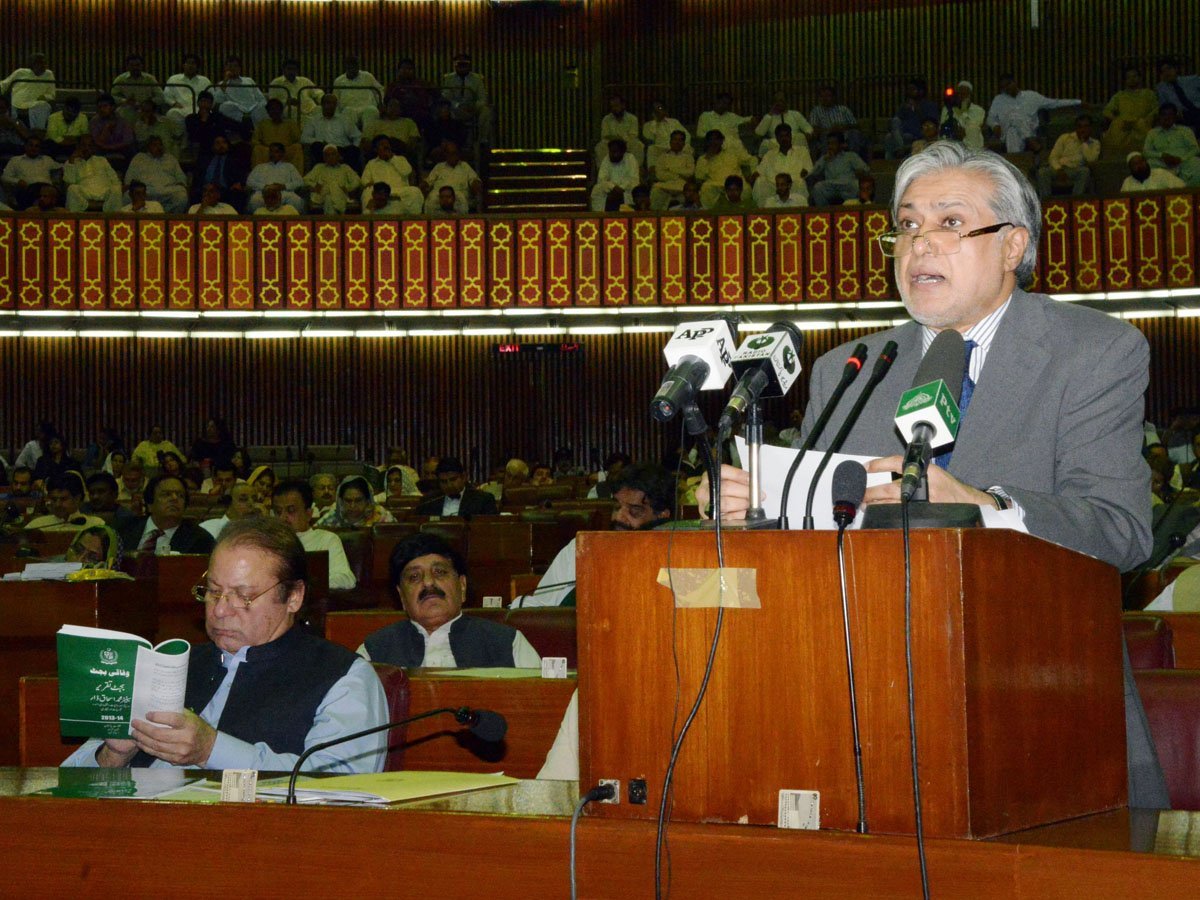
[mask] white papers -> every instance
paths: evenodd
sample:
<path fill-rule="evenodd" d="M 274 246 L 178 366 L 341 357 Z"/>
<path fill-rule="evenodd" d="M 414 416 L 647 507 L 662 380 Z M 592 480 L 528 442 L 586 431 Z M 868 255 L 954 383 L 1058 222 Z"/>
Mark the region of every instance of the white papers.
<path fill-rule="evenodd" d="M 176 655 L 161 653 L 140 645 L 137 650 L 137 663 L 134 673 L 130 718 L 147 721 L 147 713 L 154 711 L 179 712 L 183 711 L 190 652 L 186 651 Z"/>
<path fill-rule="evenodd" d="M 302 777 L 297 779 L 297 803 L 338 803 L 383 804 L 495 788 L 517 783 L 518 779 L 502 775 L 428 771 L 402 771 L 340 776 L 325 778 Z M 258 793 L 259 798 L 281 799 L 287 796 L 286 779 L 281 786 L 260 787 Z"/>
<path fill-rule="evenodd" d="M 82 562 L 51 562 L 29 563 L 21 573 L 20 580 L 26 581 L 43 580 L 64 580 L 67 575 L 80 570 L 82 566 Z"/>
<path fill-rule="evenodd" d="M 762 503 L 767 518 L 777 518 L 780 513 L 780 502 L 785 478 L 799 450 L 763 444 L 760 455 L 760 481 L 765 496 Z M 836 530 L 832 515 L 832 477 L 839 464 L 847 460 L 853 460 L 865 465 L 876 457 L 833 453 L 818 482 L 812 509 L 815 527 L 819 530 Z M 813 475 L 824 454 L 816 451 L 809 451 L 804 457 L 793 481 L 788 504 L 789 528 L 801 529 L 808 494 Z M 984 528 L 1003 528 L 1028 533 L 1018 511 L 1012 509 L 1000 511 L 991 506 L 980 505 Z M 886 484 L 892 480 L 892 473 L 867 473 L 867 486 Z M 742 460 L 747 459 L 745 441 L 739 436 L 736 440 L 739 455 Z M 856 529 L 861 527 L 863 516 L 861 508 L 850 528 Z"/>
<path fill-rule="evenodd" d="M 780 513 L 780 504 L 785 478 L 799 450 L 763 444 L 760 456 L 760 479 L 764 494 L 763 507 L 768 518 L 777 518 Z M 873 457 L 834 453 L 830 459 L 818 483 L 813 505 L 813 514 L 816 530 L 836 530 L 836 525 L 832 516 L 832 476 L 838 465 L 844 460 L 854 460 L 866 465 Z M 789 527 L 793 529 L 801 529 L 810 483 L 823 454 L 810 450 L 804 457 L 793 481 L 788 504 Z M 891 479 L 890 473 L 868 473 L 867 486 L 888 483 Z M 746 461 L 747 455 L 744 439 L 736 438 L 739 457 Z M 861 514 L 849 527 L 859 528 L 861 521 Z"/>

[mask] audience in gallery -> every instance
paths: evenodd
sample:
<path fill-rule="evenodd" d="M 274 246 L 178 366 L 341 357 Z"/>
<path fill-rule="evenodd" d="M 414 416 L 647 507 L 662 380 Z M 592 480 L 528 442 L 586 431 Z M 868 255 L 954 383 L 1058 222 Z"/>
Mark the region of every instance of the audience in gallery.
<path fill-rule="evenodd" d="M 285 57 L 279 74 L 263 88 L 244 72 L 239 56 L 228 55 L 215 85 L 205 74 L 202 57 L 188 53 L 165 83 L 146 71 L 143 54 L 135 50 L 86 112 L 75 94 L 64 97 L 44 55 L 37 52 L 0 82 L 0 159 L 4 164 L 0 207 L 48 211 L 198 214 L 453 216 L 481 207 L 478 148 L 494 143 L 494 106 L 469 54 L 459 53 L 436 87 L 421 80 L 411 58 L 401 58 L 387 86 L 363 69 L 356 54 L 347 54 L 328 91 L 302 74 L 299 60 Z M 743 178 L 743 204 L 774 208 L 861 202 L 858 180 L 868 176 L 848 157 L 836 167 L 854 169 L 827 177 L 829 134 L 840 133 L 844 152 L 863 160 L 900 158 L 940 139 L 1034 155 L 1029 171 L 1043 193 L 1087 193 L 1097 187 L 1091 141 L 1100 143 L 1099 162 L 1130 165 L 1122 191 L 1200 187 L 1200 167 L 1191 133 L 1200 124 L 1200 75 L 1182 74 L 1180 61 L 1165 57 L 1157 62 L 1155 89 L 1144 86 L 1145 65 L 1126 65 L 1121 86 L 1092 117 L 1094 136 L 1075 149 L 1071 135 L 1046 130 L 1045 117 L 1056 109 L 1080 106 L 1080 100 L 1057 100 L 1021 87 L 1017 75 L 1005 73 L 988 112 L 973 101 L 974 86 L 964 78 L 935 104 L 923 78 L 911 78 L 879 146 L 872 146 L 834 84 L 822 84 L 806 117 L 777 89 L 761 116 L 739 114 L 730 91 L 718 91 L 696 122 L 695 138 L 661 99 L 650 103 L 643 123 L 620 94 L 610 94 L 595 148 L 596 177 L 589 204 L 595 210 L 690 211 L 698 205 L 684 196 L 686 182 L 695 177 L 700 187 L 699 209 L 730 206 L 724 183 L 733 174 Z M 376 196 L 380 139 L 386 138 L 392 154 L 382 160 L 402 174 L 388 180 L 390 195 Z M 609 143 L 622 139 L 630 171 L 614 181 Z M 719 153 L 736 159 L 736 166 L 714 161 L 707 134 L 715 129 L 724 137 Z M 793 158 L 779 166 L 778 126 L 790 126 L 793 146 L 782 154 Z M 1108 168 L 1100 190 L 1113 191 L 1121 176 Z M 268 205 L 263 189 L 278 184 L 283 196 Z M 775 177 L 783 170 L 792 177 L 786 198 Z M 77 149 L 84 134 L 92 137 L 92 156 Z M 32 157 L 26 151 L 28 137 L 42 138 Z M 291 167 L 272 176 L 259 166 Z M 1136 162 L 1135 151 L 1149 163 L 1150 175 Z M 339 153 L 335 163 L 326 159 L 331 143 Z M 273 144 L 283 145 L 283 160 L 273 157 Z M 1169 121 L 1166 104 L 1175 107 L 1175 121 Z"/>

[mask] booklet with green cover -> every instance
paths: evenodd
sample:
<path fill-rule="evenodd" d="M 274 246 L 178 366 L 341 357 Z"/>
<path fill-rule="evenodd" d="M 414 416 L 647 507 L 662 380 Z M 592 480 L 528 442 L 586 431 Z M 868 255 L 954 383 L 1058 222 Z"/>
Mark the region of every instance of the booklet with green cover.
<path fill-rule="evenodd" d="M 145 720 L 149 711 L 183 711 L 190 645 L 183 639 L 170 639 L 153 647 L 149 641 L 134 634 L 82 626 L 64 625 L 56 635 L 59 675 L 60 724 L 62 736 L 109 738 L 129 738 L 131 719 Z"/>

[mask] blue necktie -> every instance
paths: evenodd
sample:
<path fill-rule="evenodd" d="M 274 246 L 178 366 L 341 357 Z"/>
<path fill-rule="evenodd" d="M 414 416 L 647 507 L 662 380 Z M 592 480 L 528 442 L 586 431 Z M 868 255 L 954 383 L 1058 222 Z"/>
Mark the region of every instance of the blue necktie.
<path fill-rule="evenodd" d="M 972 352 L 977 346 L 976 342 L 969 339 L 964 341 L 965 357 L 960 402 L 959 401 L 960 419 L 959 425 L 960 433 L 975 387 L 975 383 L 970 376 L 970 363 Z M 933 462 L 941 468 L 948 469 L 952 454 L 952 449 L 935 457 Z"/>

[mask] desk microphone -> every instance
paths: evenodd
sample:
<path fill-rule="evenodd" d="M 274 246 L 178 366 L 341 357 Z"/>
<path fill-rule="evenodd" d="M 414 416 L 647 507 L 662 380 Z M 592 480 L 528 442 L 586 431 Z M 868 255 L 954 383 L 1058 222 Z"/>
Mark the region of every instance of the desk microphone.
<path fill-rule="evenodd" d="M 847 666 L 849 699 L 858 806 L 857 833 L 867 834 L 865 791 L 861 742 L 857 706 L 852 637 L 849 614 L 844 545 L 844 532 L 855 517 L 866 490 L 866 472 L 862 464 L 854 460 L 844 460 L 834 471 L 832 478 L 833 516 L 838 526 L 837 547 L 845 652 Z"/>
<path fill-rule="evenodd" d="M 694 403 L 697 391 L 722 389 L 732 371 L 730 363 L 735 341 L 729 324 L 724 318 L 706 321 L 682 323 L 675 330 L 663 350 L 669 369 L 658 391 L 651 402 L 651 414 L 658 422 L 668 422 L 682 409 Z"/>
<path fill-rule="evenodd" d="M 959 403 L 962 387 L 965 356 L 964 341 L 961 334 L 951 329 L 945 329 L 935 336 L 919 366 L 911 389 L 901 396 L 895 419 L 898 430 L 908 439 L 908 449 L 904 457 L 901 484 L 901 500 L 907 502 L 913 498 L 924 479 L 931 452 L 954 442 L 960 421 Z"/>
<path fill-rule="evenodd" d="M 496 743 L 504 739 L 507 729 L 507 722 L 503 715 L 489 710 L 464 707 L 453 708 L 447 707 L 427 711 L 421 714 L 359 731 L 308 747 L 300 754 L 290 775 L 286 801 L 287 805 L 296 805 L 296 782 L 304 762 L 315 753 L 359 738 L 386 731 L 423 719 L 442 714 L 452 714 L 458 723 L 469 728 L 470 732 L 480 739 L 490 743 Z"/>
<path fill-rule="evenodd" d="M 813 447 L 849 386 L 857 377 L 861 370 L 868 351 L 867 344 L 859 342 L 845 363 L 841 377 L 824 409 L 822 410 L 796 456 L 785 477 L 781 494 L 780 513 L 780 529 L 788 529 L 788 508 L 792 484 L 807 451 Z"/>
<path fill-rule="evenodd" d="M 869 379 L 819 463 L 814 473 L 806 500 L 805 513 L 802 526 L 806 531 L 814 528 L 812 512 L 817 484 L 833 454 L 840 450 L 850 432 L 860 418 L 862 411 L 876 387 L 886 376 L 896 357 L 898 346 L 895 341 L 888 341 L 882 349 L 874 365 Z"/>

